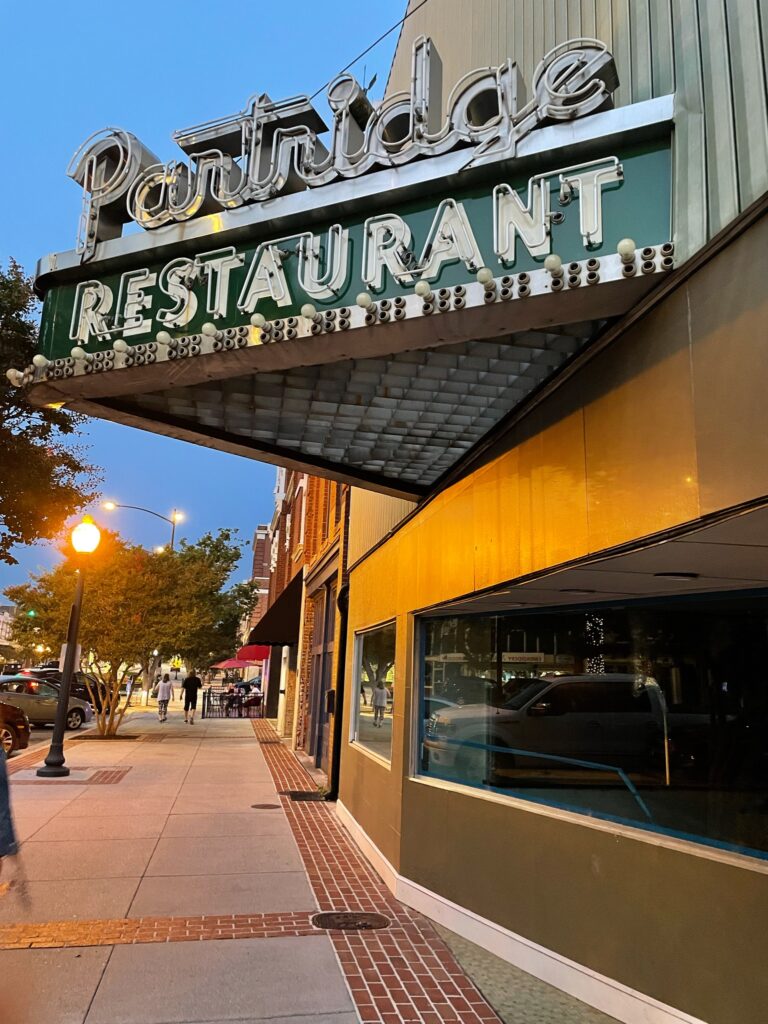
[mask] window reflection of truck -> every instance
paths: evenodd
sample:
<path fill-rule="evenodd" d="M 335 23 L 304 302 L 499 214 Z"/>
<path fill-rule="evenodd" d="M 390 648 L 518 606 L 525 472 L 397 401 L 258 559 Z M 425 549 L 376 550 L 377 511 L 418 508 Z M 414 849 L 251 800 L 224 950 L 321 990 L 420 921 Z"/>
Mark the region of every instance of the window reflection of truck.
<path fill-rule="evenodd" d="M 670 763 L 690 757 L 684 749 L 676 748 L 675 729 L 685 738 L 685 746 L 701 748 L 710 720 L 707 714 L 669 715 L 663 694 L 655 680 L 645 676 L 616 673 L 519 680 L 517 687 L 505 683 L 505 700 L 497 706 L 486 704 L 469 704 L 435 712 L 427 725 L 424 744 L 431 768 L 462 774 L 478 770 L 486 754 L 481 745 L 527 752 L 516 756 L 502 754 L 504 767 L 568 769 L 568 762 L 552 761 L 552 757 L 585 761 L 632 771 L 650 771 L 669 782 Z"/>

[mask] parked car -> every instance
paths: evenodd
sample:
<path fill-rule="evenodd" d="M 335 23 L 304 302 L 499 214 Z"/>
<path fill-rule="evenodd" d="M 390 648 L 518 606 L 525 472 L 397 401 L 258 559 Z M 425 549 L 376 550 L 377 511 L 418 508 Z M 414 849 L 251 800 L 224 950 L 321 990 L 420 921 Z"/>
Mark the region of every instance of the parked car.
<path fill-rule="evenodd" d="M 100 703 L 99 691 L 96 678 L 80 671 L 75 671 L 71 683 L 70 694 L 79 698 L 91 704 L 98 710 Z M 62 675 L 58 668 L 42 667 L 41 668 L 25 669 L 18 674 L 28 675 L 37 679 L 43 679 L 61 685 Z M 91 685 L 90 693 L 85 679 L 90 679 Z M 93 700 L 90 698 L 93 693 Z"/>
<path fill-rule="evenodd" d="M 547 678 L 520 678 L 509 692 L 501 705 L 471 704 L 434 712 L 427 725 L 424 745 L 431 766 L 473 777 L 484 769 L 487 753 L 482 747 L 495 747 L 497 763 L 507 767 L 568 769 L 572 762 L 588 762 L 631 770 L 659 767 L 663 753 L 664 723 L 669 721 L 661 692 L 655 681 L 629 674 L 582 675 Z"/>
<path fill-rule="evenodd" d="M 15 676 L 0 677 L 0 701 L 10 704 L 24 711 L 32 725 L 54 724 L 59 694 L 59 686 L 51 681 L 38 679 L 25 674 L 20 674 Z M 68 729 L 78 729 L 85 722 L 90 722 L 93 717 L 93 710 L 90 703 L 71 695 L 69 701 L 66 723 Z"/>
<path fill-rule="evenodd" d="M 430 696 L 424 698 L 424 709 L 425 731 L 429 721 L 437 712 L 458 706 L 457 702 L 441 697 Z"/>
<path fill-rule="evenodd" d="M 18 750 L 27 748 L 30 735 L 30 725 L 27 715 L 17 707 L 0 700 L 0 745 L 7 756 Z"/>

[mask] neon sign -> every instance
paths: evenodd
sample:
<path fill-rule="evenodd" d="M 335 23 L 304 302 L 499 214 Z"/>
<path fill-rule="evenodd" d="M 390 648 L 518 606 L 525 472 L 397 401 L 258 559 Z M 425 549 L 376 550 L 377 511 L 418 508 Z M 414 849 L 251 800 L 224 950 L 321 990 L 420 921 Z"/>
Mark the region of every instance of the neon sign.
<path fill-rule="evenodd" d="M 472 216 L 468 202 L 448 197 L 437 202 L 419 254 L 412 250 L 413 232 L 406 218 L 393 212 L 368 217 L 358 230 L 360 261 L 353 267 L 351 228 L 337 223 L 318 233 L 304 231 L 259 243 L 247 252 L 228 245 L 192 256 L 177 257 L 162 265 L 128 270 L 112 281 L 84 280 L 76 286 L 68 339 L 76 344 L 147 335 L 156 328 L 183 330 L 200 314 L 218 321 L 243 321 L 261 309 L 264 302 L 282 310 L 308 300 L 330 303 L 363 287 L 380 294 L 389 287 L 410 288 L 417 281 L 438 282 L 447 267 L 458 266 L 471 276 L 484 266 L 491 251 L 500 267 L 509 268 L 517 264 L 517 239 L 532 257 L 542 257 L 552 251 L 551 189 L 563 206 L 578 197 L 578 232 L 584 249 L 595 250 L 603 244 L 603 191 L 623 185 L 624 167 L 617 157 L 611 156 L 536 175 L 528 181 L 527 203 L 509 183 L 496 185 L 485 198 L 475 197 Z"/>
<path fill-rule="evenodd" d="M 446 118 L 442 114 L 441 62 L 432 41 L 423 35 L 414 42 L 410 92 L 395 94 L 375 107 L 353 75 L 341 74 L 328 85 L 327 98 L 333 117 L 327 148 L 318 136 L 330 131 L 306 95 L 273 102 L 266 93 L 253 96 L 239 113 L 174 133 L 174 139 L 189 159 L 162 162 L 129 131 L 108 128 L 89 137 L 74 156 L 67 173 L 83 188 L 84 198 L 77 248 L 83 262 L 93 258 L 98 242 L 120 236 L 123 224 L 132 221 L 149 230 L 346 179 L 354 179 L 375 169 L 401 166 L 417 159 L 435 157 L 463 146 L 472 165 L 516 155 L 518 143 L 537 127 L 570 121 L 609 108 L 618 82 L 614 60 L 603 43 L 594 39 L 574 39 L 555 48 L 537 65 L 528 101 L 518 66 L 509 60 L 497 67 L 471 71 L 458 82 L 448 97 Z"/>

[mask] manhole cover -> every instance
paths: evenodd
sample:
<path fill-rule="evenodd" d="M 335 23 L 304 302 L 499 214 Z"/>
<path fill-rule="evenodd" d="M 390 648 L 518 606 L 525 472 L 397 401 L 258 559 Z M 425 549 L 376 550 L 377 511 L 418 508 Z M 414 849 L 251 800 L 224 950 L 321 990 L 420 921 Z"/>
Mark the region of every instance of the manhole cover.
<path fill-rule="evenodd" d="M 252 809 L 261 809 L 265 810 L 270 809 L 281 809 L 279 804 L 266 803 L 262 803 L 258 804 L 251 805 Z"/>
<path fill-rule="evenodd" d="M 311 920 L 315 928 L 330 930 L 371 930 L 387 928 L 391 923 L 389 918 L 382 914 L 374 913 L 342 912 L 324 912 L 313 916 Z"/>
<path fill-rule="evenodd" d="M 325 797 L 322 793 L 315 791 L 280 791 L 280 795 L 286 795 L 293 801 L 324 801 Z"/>

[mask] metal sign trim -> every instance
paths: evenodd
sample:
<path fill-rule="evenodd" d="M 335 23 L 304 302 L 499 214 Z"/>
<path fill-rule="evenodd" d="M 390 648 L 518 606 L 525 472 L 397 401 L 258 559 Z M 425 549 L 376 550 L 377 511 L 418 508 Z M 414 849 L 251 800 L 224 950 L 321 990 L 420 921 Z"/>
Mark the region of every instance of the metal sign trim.
<path fill-rule="evenodd" d="M 655 137 L 674 123 L 674 95 L 669 95 L 594 114 L 577 122 L 543 127 L 523 140 L 513 161 L 506 154 L 474 159 L 472 167 L 467 169 L 468 151 L 463 150 L 346 180 L 288 195 L 275 200 L 200 217 L 195 220 L 99 242 L 97 256 L 84 266 L 76 249 L 44 256 L 37 265 L 36 288 L 42 294 L 52 283 L 96 275 L 114 269 L 114 264 L 137 262 L 152 257 L 161 258 L 166 252 L 181 255 L 198 247 L 204 239 L 216 239 L 216 245 L 231 244 L 253 236 L 258 228 L 280 233 L 299 221 L 308 227 L 332 216 L 347 214 L 366 202 L 372 209 L 397 204 L 426 193 L 438 181 L 449 187 L 460 179 L 464 185 L 513 164 L 516 173 L 541 162 L 543 156 L 554 159 L 565 150 L 580 152 L 594 142 L 615 144 Z"/>

